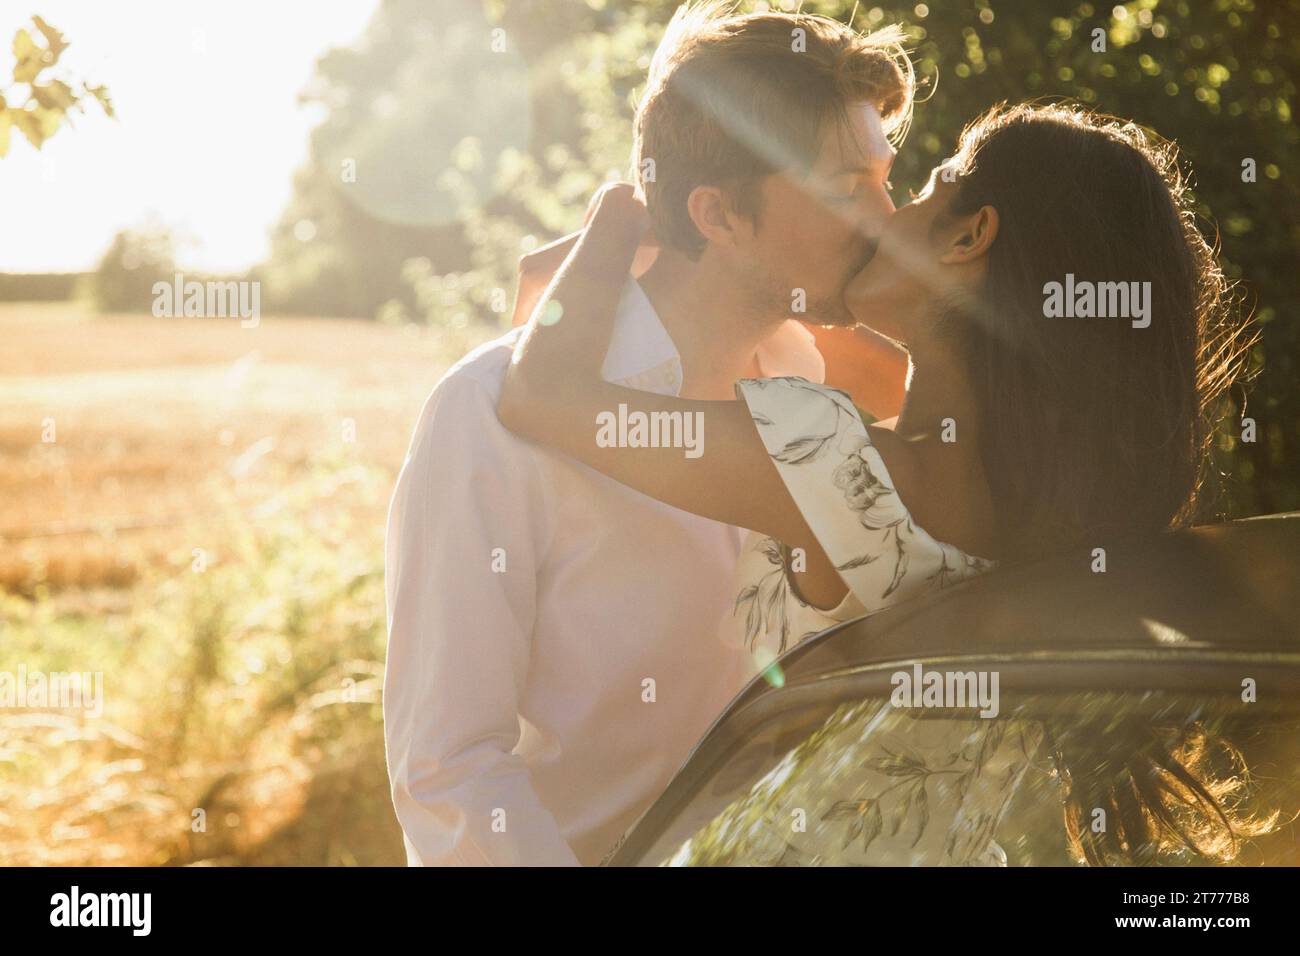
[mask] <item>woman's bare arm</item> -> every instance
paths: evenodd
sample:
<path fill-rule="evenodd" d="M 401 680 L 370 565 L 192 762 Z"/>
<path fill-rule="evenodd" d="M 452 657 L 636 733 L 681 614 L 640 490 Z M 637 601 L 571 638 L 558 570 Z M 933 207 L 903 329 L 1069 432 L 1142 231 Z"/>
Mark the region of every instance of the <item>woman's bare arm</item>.
<path fill-rule="evenodd" d="M 644 212 L 628 187 L 626 193 L 605 192 L 591 221 L 535 309 L 506 377 L 498 408 L 502 423 L 523 437 L 558 450 L 632 488 L 682 510 L 772 536 L 791 547 L 802 547 L 809 558 L 805 589 L 811 599 L 843 596 L 844 588 L 787 491 L 758 434 L 745 403 L 737 401 L 692 401 L 626 388 L 602 381 L 600 372 L 619 300 L 645 222 Z M 607 441 L 621 417 L 640 415 L 674 425 L 687 447 L 627 447 Z"/>

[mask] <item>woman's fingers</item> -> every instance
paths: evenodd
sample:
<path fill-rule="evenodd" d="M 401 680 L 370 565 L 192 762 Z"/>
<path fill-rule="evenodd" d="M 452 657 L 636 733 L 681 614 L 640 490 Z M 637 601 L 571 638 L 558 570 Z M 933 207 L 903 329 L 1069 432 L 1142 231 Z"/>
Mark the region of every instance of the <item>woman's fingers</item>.
<path fill-rule="evenodd" d="M 518 285 L 516 301 L 512 316 L 512 326 L 524 325 L 532 314 L 545 290 L 581 236 L 580 230 L 560 238 L 521 257 L 518 264 Z"/>
<path fill-rule="evenodd" d="M 601 222 L 598 228 L 608 228 L 607 221 L 612 219 L 619 243 L 630 241 L 629 237 L 635 237 L 637 248 L 631 271 L 638 278 L 652 266 L 658 255 L 659 247 L 646 207 L 633 186 L 625 183 L 613 183 L 598 191 L 589 210 L 589 224 L 599 215 Z"/>
<path fill-rule="evenodd" d="M 536 249 L 520 258 L 519 263 L 520 274 L 526 273 L 533 274 L 547 272 L 553 274 L 564 260 L 582 235 L 582 230 L 564 236 Z"/>
<path fill-rule="evenodd" d="M 644 204 L 637 195 L 634 187 L 630 183 L 617 182 L 604 185 L 594 196 L 587 223 L 587 230 L 617 230 L 621 236 L 632 235 L 639 241 L 649 229 L 649 218 Z"/>
<path fill-rule="evenodd" d="M 521 257 L 518 266 L 518 292 L 512 318 L 512 326 L 523 325 L 528 321 L 545 291 L 579 240 L 586 234 L 593 234 L 593 241 L 620 246 L 636 240 L 641 249 L 634 272 L 643 272 L 654 259 L 657 242 L 650 227 L 648 213 L 630 183 L 608 183 L 594 193 L 585 213 L 583 230 L 564 236 Z"/>

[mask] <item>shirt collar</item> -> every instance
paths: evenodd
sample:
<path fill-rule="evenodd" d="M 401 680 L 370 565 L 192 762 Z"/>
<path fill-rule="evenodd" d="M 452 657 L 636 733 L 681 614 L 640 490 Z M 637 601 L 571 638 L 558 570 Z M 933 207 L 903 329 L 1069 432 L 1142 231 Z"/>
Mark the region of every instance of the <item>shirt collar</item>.
<path fill-rule="evenodd" d="M 640 285 L 635 279 L 629 278 L 623 290 L 617 310 L 611 341 L 602 366 L 602 378 L 612 383 L 665 395 L 679 395 L 682 383 L 682 370 L 679 352 Z M 825 364 L 811 333 L 796 320 L 791 319 L 782 323 L 757 349 L 756 358 L 762 377 L 799 376 L 818 383 L 824 382 Z"/>
<path fill-rule="evenodd" d="M 630 277 L 624 287 L 617 309 L 611 341 L 602 366 L 602 378 L 613 383 L 660 394 L 675 395 L 679 393 L 682 379 L 680 356 L 671 338 L 638 282 Z"/>

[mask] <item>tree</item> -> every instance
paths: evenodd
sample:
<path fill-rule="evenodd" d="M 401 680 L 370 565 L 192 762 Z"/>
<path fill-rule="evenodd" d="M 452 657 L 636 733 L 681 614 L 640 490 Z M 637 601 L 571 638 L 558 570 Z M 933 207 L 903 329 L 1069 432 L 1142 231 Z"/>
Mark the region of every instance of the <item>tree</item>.
<path fill-rule="evenodd" d="M 324 56 L 307 98 L 327 108 L 267 263 L 269 286 L 327 312 L 331 298 L 351 314 L 373 314 L 390 299 L 402 307 L 384 311 L 453 324 L 464 316 L 499 322 L 521 251 L 578 226 L 587 198 L 609 173 L 626 175 L 634 104 L 653 49 L 678 0 L 573 0 L 386 0 L 361 46 Z M 768 5 L 853 20 L 860 30 L 902 23 L 925 88 L 892 176 L 900 202 L 953 149 L 961 126 L 998 101 L 1071 98 L 1142 124 L 1177 142 L 1191 169 L 1203 228 L 1220 242 L 1225 270 L 1241 283 L 1262 334 L 1252 359 L 1259 375 L 1248 393 L 1236 390 L 1233 425 L 1216 436 L 1220 469 L 1233 479 L 1226 513 L 1239 515 L 1300 509 L 1300 312 L 1294 264 L 1300 241 L 1300 134 L 1293 117 L 1300 49 L 1300 0 L 1194 2 L 1045 0 L 1030 5 L 959 0 L 869 5 L 850 0 L 786 0 Z M 1250 440 L 1237 422 L 1245 416 L 1257 421 Z M 347 159 L 355 160 L 355 184 L 342 178 Z"/>
<path fill-rule="evenodd" d="M 170 230 L 158 222 L 147 222 L 133 229 L 118 232 L 92 273 L 85 277 L 87 290 L 98 311 L 105 313 L 145 311 L 149 309 L 154 298 L 153 285 L 158 280 L 170 281 L 173 272 L 176 241 Z"/>
<path fill-rule="evenodd" d="M 675 4 L 672 0 L 618 5 L 595 1 L 560 4 L 539 0 L 389 0 L 380 6 L 359 45 L 322 56 L 303 100 L 326 107 L 327 117 L 312 135 L 309 161 L 296 175 L 294 195 L 272 237 L 272 255 L 261 272 L 269 300 L 301 312 L 372 315 L 395 300 L 406 314 L 435 323 L 501 320 L 501 298 L 512 287 L 514 265 L 522 251 L 577 224 L 588 198 L 608 173 L 626 174 L 630 138 L 630 95 L 644 77 L 649 55 Z M 437 283 L 434 292 L 419 268 L 403 268 L 408 260 L 427 260 Z"/>

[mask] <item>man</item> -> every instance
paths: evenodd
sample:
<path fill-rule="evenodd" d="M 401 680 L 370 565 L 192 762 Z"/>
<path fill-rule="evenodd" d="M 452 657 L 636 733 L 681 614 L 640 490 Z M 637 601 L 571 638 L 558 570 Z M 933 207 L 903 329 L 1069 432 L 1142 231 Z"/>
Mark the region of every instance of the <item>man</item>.
<path fill-rule="evenodd" d="M 471 352 L 440 381 L 422 411 L 391 507 L 386 556 L 390 635 L 384 701 L 389 773 L 411 864 L 596 864 L 661 791 L 703 732 L 754 670 L 741 651 L 720 642 L 717 625 L 731 610 L 731 579 L 742 531 L 671 509 L 576 464 L 515 439 L 495 419 L 496 400 L 517 332 Z M 833 21 L 804 15 L 727 15 L 712 5 L 680 9 L 657 52 L 636 121 L 634 158 L 661 250 L 649 270 L 625 289 L 602 374 L 630 387 L 700 398 L 730 399 L 738 377 L 791 374 L 820 379 L 822 360 L 793 316 L 821 323 L 846 322 L 841 290 L 871 252 L 871 237 L 893 207 L 888 195 L 889 131 L 901 128 L 910 112 L 912 83 L 894 36 L 866 38 Z"/>

